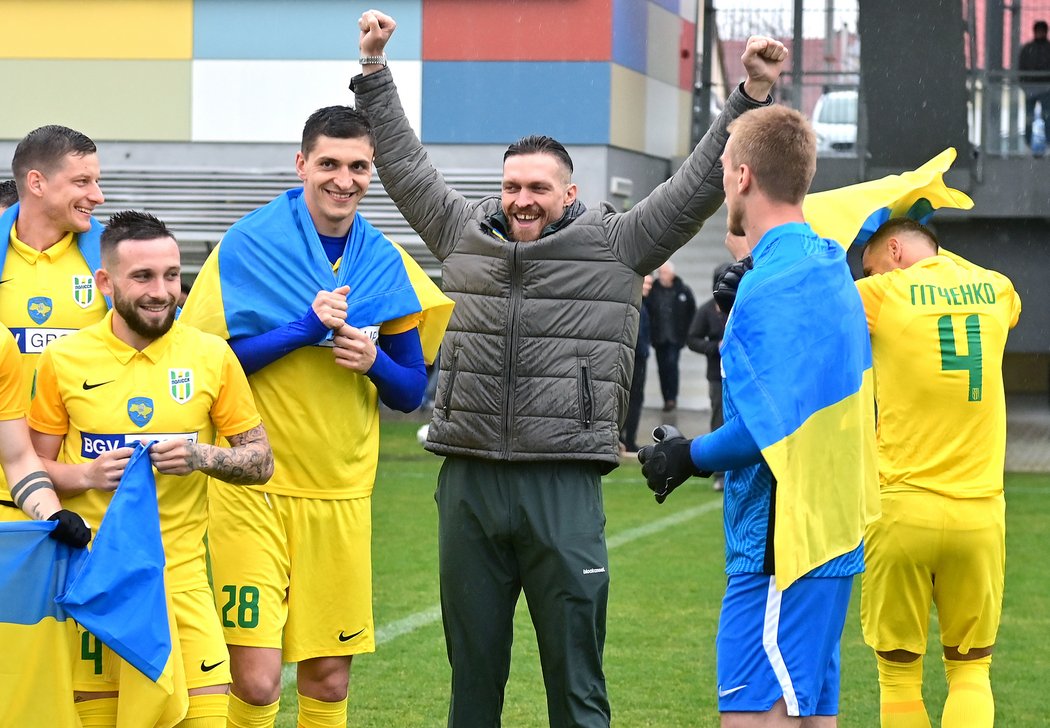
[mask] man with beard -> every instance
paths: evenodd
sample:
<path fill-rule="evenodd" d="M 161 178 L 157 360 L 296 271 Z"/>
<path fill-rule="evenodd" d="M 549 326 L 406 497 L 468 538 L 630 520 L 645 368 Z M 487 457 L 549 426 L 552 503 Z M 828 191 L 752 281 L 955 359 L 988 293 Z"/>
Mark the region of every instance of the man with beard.
<path fill-rule="evenodd" d="M 180 255 L 176 239 L 162 222 L 146 213 L 122 212 L 112 216 L 101 237 L 102 268 L 95 273 L 100 292 L 113 300 L 113 309 L 102 321 L 52 343 L 40 357 L 29 420 L 34 444 L 66 506 L 78 510 L 92 523 L 99 524 L 137 441 L 156 441 L 149 454 L 156 471 L 158 506 L 166 559 L 165 584 L 172 601 L 190 698 L 185 725 L 201 728 L 225 727 L 229 670 L 228 656 L 208 581 L 203 540 L 207 522 L 207 476 L 242 485 L 264 483 L 273 472 L 272 452 L 246 378 L 234 354 L 221 339 L 175 321 L 176 302 L 180 289 Z M 91 634 L 81 632 L 82 657 L 74 672 L 75 695 L 83 725 L 112 725 L 120 685 L 112 680 L 114 655 Z M 228 439 L 229 447 L 211 445 L 220 437 Z"/>
<path fill-rule="evenodd" d="M 107 302 L 98 294 L 92 274 L 99 266 L 99 236 L 103 226 L 92 217 L 93 209 L 105 201 L 99 185 L 100 172 L 96 146 L 92 140 L 76 130 L 50 124 L 31 131 L 18 143 L 11 161 L 18 201 L 0 215 L 0 321 L 11 330 L 21 355 L 22 407 L 28 409 L 33 373 L 39 355 L 50 341 L 99 321 L 106 314 Z M 26 517 L 14 507 L 6 488 L 0 486 L 0 521 L 21 520 Z"/>
<path fill-rule="evenodd" d="M 771 38 L 751 37 L 742 58 L 747 77 L 728 98 L 726 108 L 676 174 L 626 213 L 607 203 L 588 210 L 577 198 L 572 159 L 562 144 L 548 136 L 530 135 L 509 146 L 503 158 L 502 194 L 473 204 L 446 184 L 406 119 L 383 52 L 396 26 L 392 17 L 370 10 L 359 19 L 362 73 L 351 81 L 357 104 L 370 116 L 376 136 L 376 166 L 388 194 L 442 264 L 442 287 L 457 302 L 443 349 L 438 392 L 426 448 L 445 457 L 437 487 L 441 603 L 452 682 L 448 726 L 498 725 L 510 668 L 513 616 L 520 594 L 524 591 L 536 630 L 551 726 L 609 726 L 611 713 L 603 669 L 609 578 L 600 475 L 616 468 L 619 427 L 627 406 L 644 277 L 692 238 L 723 201 L 718 159 L 726 139 L 726 124 L 746 111 L 772 102 L 768 95 L 788 54 L 784 46 Z"/>
<path fill-rule="evenodd" d="M 722 159 L 729 233 L 745 237 L 755 267 L 742 278 L 725 330 L 722 347 L 724 425 L 708 435 L 690 440 L 666 425 L 659 442 L 638 452 L 648 484 L 660 501 L 691 476 L 726 470 L 724 510 L 727 584 L 717 635 L 718 701 L 724 727 L 768 725 L 833 728 L 838 710 L 839 645 L 854 576 L 864 570 L 863 529 L 878 514 L 878 484 L 875 458 L 872 361 L 864 310 L 839 243 L 820 238 L 804 220 L 801 204 L 816 170 L 815 135 L 803 115 L 782 106 L 753 110 L 733 122 Z"/>

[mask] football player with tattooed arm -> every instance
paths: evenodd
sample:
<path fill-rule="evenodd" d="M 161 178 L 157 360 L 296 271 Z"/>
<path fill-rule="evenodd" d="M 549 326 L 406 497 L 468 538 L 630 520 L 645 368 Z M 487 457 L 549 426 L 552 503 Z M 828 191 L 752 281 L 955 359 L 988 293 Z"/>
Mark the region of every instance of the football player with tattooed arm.
<path fill-rule="evenodd" d="M 100 523 L 137 442 L 151 442 L 150 459 L 156 471 L 157 502 L 166 561 L 165 585 L 173 605 L 189 700 L 183 728 L 224 728 L 230 678 L 229 658 L 208 579 L 204 541 L 208 515 L 208 476 L 239 485 L 264 484 L 273 473 L 273 455 L 246 378 L 234 354 L 223 340 L 174 320 L 180 287 L 180 255 L 177 241 L 163 222 L 145 213 L 123 212 L 113 215 L 101 236 L 102 268 L 95 273 L 100 292 L 113 300 L 113 310 L 101 321 L 51 343 L 40 357 L 29 418 L 32 440 L 63 500 L 95 524 Z M 74 698 L 84 726 L 114 725 L 120 688 L 115 654 L 79 626 L 84 650 L 74 669 Z M 212 445 L 222 436 L 230 446 Z"/>

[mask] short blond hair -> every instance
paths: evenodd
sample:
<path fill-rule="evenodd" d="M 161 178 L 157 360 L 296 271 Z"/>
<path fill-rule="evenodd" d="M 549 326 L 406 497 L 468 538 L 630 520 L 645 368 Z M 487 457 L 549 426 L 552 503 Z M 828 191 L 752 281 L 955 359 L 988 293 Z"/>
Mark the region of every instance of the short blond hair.
<path fill-rule="evenodd" d="M 731 162 L 735 165 L 748 165 L 757 185 L 770 199 L 783 203 L 800 204 L 809 190 L 816 168 L 816 136 L 806 117 L 797 111 L 781 105 L 772 105 L 747 112 L 736 119 L 728 127 L 732 140 Z"/>

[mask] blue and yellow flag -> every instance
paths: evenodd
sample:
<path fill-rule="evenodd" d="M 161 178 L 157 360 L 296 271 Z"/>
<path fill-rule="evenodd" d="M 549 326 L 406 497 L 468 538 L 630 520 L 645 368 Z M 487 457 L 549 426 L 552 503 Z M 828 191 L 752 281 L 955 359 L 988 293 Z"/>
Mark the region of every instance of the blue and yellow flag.
<path fill-rule="evenodd" d="M 349 231 L 345 252 L 333 271 L 309 214 L 300 187 L 286 192 L 233 225 L 203 267 L 191 292 L 194 325 L 229 339 L 262 334 L 299 319 L 309 309 L 317 292 L 349 285 L 347 323 L 359 329 L 421 312 L 419 331 L 425 359 L 432 363 L 450 318 L 453 305 L 406 252 L 377 230 L 358 212 Z"/>
<path fill-rule="evenodd" d="M 937 208 L 971 209 L 974 203 L 965 193 L 947 186 L 942 177 L 956 158 L 956 149 L 948 148 L 917 169 L 871 181 L 805 196 L 803 204 L 804 218 L 821 237 L 837 241 L 846 249 L 854 243 L 863 244 L 881 224 L 892 217 L 908 217 L 925 225 Z"/>
<path fill-rule="evenodd" d="M 160 528 L 155 480 L 146 444 L 138 443 L 93 540 L 91 551 L 73 582 L 57 601 L 82 625 L 122 658 L 117 726 L 154 726 L 164 728 L 175 725 L 184 716 L 188 702 L 177 635 L 164 581 L 165 558 Z"/>
<path fill-rule="evenodd" d="M 846 264 L 844 249 L 833 242 L 816 238 L 805 224 L 793 223 L 774 228 L 780 244 L 756 246 L 755 267 L 742 279 L 721 347 L 727 386 L 744 423 L 776 479 L 774 546 L 776 586 L 782 590 L 812 569 L 859 546 L 866 524 L 879 515 L 871 348 L 861 300 Z"/>
<path fill-rule="evenodd" d="M 0 662 L 0 726 L 50 726 L 67 727 L 80 725 L 72 699 L 73 650 L 77 634 L 71 615 L 54 600 L 64 590 L 87 556 L 86 550 L 72 548 L 48 537 L 57 522 L 26 521 L 0 524 L 0 641 L 4 658 Z"/>

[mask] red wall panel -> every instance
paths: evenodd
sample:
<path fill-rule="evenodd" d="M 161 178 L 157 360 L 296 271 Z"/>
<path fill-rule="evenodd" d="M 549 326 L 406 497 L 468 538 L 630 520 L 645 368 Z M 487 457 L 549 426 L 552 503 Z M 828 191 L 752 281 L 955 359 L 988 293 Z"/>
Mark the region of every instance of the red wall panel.
<path fill-rule="evenodd" d="M 426 0 L 422 5 L 422 55 L 424 61 L 502 61 L 513 60 L 606 61 L 611 59 L 612 27 L 612 0 Z"/>
<path fill-rule="evenodd" d="M 697 27 L 695 23 L 683 20 L 680 38 L 679 49 L 680 62 L 679 67 L 679 87 L 684 90 L 692 90 L 694 82 L 695 67 L 696 63 Z"/>

